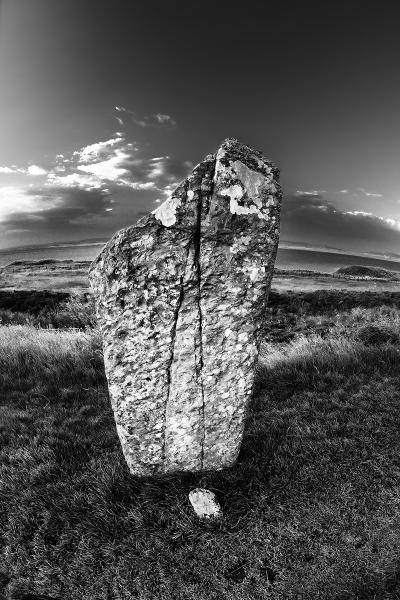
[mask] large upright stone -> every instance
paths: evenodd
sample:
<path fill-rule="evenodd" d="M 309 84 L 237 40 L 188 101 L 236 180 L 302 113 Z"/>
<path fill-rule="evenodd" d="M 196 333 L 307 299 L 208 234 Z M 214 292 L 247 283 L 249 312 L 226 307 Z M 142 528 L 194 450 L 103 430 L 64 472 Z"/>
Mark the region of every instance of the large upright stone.
<path fill-rule="evenodd" d="M 208 155 L 179 186 L 167 201 L 135 225 L 120 231 L 112 238 L 91 266 L 90 277 L 103 339 L 106 374 L 118 432 L 127 464 L 134 475 L 145 475 L 182 470 L 191 471 L 218 469 L 232 465 L 238 454 L 242 437 L 246 407 L 251 394 L 255 364 L 279 236 L 280 189 L 277 169 L 258 152 L 232 139 L 227 139 L 215 155 Z"/>

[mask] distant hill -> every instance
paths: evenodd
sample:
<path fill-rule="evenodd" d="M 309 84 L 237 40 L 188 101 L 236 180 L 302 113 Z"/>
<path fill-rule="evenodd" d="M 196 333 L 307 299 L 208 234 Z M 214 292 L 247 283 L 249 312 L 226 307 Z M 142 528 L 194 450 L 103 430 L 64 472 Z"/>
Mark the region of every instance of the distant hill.
<path fill-rule="evenodd" d="M 400 274 L 380 267 L 365 266 L 357 265 L 351 266 L 338 268 L 333 275 L 342 276 L 355 277 L 353 278 L 374 279 L 379 279 L 390 280 L 395 281 L 400 280 Z"/>

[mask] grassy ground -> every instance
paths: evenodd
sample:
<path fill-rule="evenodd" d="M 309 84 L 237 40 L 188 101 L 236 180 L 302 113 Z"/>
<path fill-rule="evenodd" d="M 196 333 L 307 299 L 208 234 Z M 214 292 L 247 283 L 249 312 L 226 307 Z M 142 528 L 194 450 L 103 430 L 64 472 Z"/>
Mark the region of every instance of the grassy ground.
<path fill-rule="evenodd" d="M 87 273 L 90 261 L 57 260 L 51 259 L 44 259 L 36 261 L 26 261 L 22 260 L 13 262 L 6 266 L 0 268 L 0 288 L 4 289 L 33 290 L 63 290 L 78 289 L 87 290 L 89 285 Z"/>
<path fill-rule="evenodd" d="M 94 330 L 43 329 L 47 323 L 35 321 L 47 305 L 32 299 L 33 312 L 24 306 L 32 324 L 0 326 L 0 596 L 12 600 L 44 596 L 66 600 L 224 600 L 305 599 L 344 600 L 388 600 L 400 597 L 400 295 L 320 293 L 272 295 L 254 396 L 249 413 L 241 452 L 235 468 L 214 474 L 172 476 L 143 480 L 130 476 L 122 456 L 107 395 L 98 333 Z M 188 491 L 199 484 L 216 492 L 225 514 L 220 523 L 199 522 L 188 503 Z M 90 305 L 64 299 L 50 308 L 53 320 L 58 310 L 63 313 L 62 326 L 75 325 L 79 314 L 82 326 L 91 324 Z"/>

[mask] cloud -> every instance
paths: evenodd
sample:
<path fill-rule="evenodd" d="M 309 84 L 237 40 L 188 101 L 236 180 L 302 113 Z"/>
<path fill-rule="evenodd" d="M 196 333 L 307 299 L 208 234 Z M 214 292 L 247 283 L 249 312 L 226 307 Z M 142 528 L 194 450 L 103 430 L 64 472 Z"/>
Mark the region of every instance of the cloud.
<path fill-rule="evenodd" d="M 104 190 L 58 187 L 47 188 L 43 187 L 32 190 L 7 190 L 3 188 L 0 191 L 0 198 L 4 195 L 13 202 L 6 203 L 0 213 L 0 227 L 6 231 L 15 230 L 35 231 L 35 233 L 46 232 L 62 232 L 79 225 L 83 225 L 95 217 L 105 217 L 112 208 L 112 200 L 109 194 Z"/>
<path fill-rule="evenodd" d="M 121 143 L 120 137 L 116 137 L 104 141 L 98 142 L 88 145 L 73 153 L 73 155 L 77 158 L 79 163 L 87 164 L 99 160 L 99 159 L 109 157 L 110 153 L 114 148 L 118 148 Z"/>
<path fill-rule="evenodd" d="M 169 125 L 174 126 L 176 125 L 176 121 L 170 116 L 166 114 L 159 113 L 155 113 L 157 114 L 152 115 L 156 120 L 159 123 L 163 125 Z"/>
<path fill-rule="evenodd" d="M 81 173 L 75 168 L 80 160 L 87 160 L 101 156 L 111 144 L 100 144 L 89 146 L 67 158 L 60 154 L 55 157 L 53 166 L 48 172 L 37 165 L 32 165 L 17 170 L 28 177 L 33 176 L 45 176 L 45 180 L 39 185 L 28 183 L 30 179 L 18 186 L 7 186 L 0 189 L 0 229 L 2 233 L 33 232 L 37 235 L 45 232 L 55 235 L 59 232 L 70 230 L 89 223 L 94 218 L 105 217 L 110 212 L 112 201 L 110 193 L 104 181 L 97 176 L 87 173 Z"/>
<path fill-rule="evenodd" d="M 188 173 L 193 165 L 187 161 L 182 161 L 170 156 L 152 156 L 136 143 L 127 141 L 122 133 L 116 133 L 108 139 L 93 142 L 68 154 L 57 154 L 46 170 L 36 164 L 21 168 L 11 164 L 7 169 L 20 173 L 18 185 L 0 188 L 0 236 L 7 234 L 27 239 L 32 236 L 50 239 L 73 236 L 81 229 L 85 236 L 101 231 L 107 233 L 124 225 L 127 219 L 134 219 L 138 211 L 150 212 L 157 200 L 164 199 Z M 41 176 L 39 185 L 35 176 Z"/>
<path fill-rule="evenodd" d="M 400 231 L 400 221 L 396 220 L 392 218 L 386 218 L 377 216 L 370 212 L 360 211 L 345 211 L 343 214 L 347 216 L 361 217 L 362 218 L 367 219 L 371 222 L 378 224 L 383 227 L 397 231 Z"/>
<path fill-rule="evenodd" d="M 309 191 L 297 190 L 296 193 L 297 194 L 308 196 L 317 196 L 321 194 L 326 193 L 326 190 L 317 190 Z"/>
<path fill-rule="evenodd" d="M 383 194 L 368 191 L 364 188 L 359 187 L 361 188 L 356 188 L 355 190 L 343 189 L 339 190 L 337 193 L 341 194 L 350 195 L 353 197 L 360 197 L 358 198 L 367 197 L 382 198 Z"/>
<path fill-rule="evenodd" d="M 167 155 L 168 156 L 154 157 L 147 161 L 142 165 L 143 171 L 143 175 L 151 180 L 158 180 L 164 186 L 172 184 L 186 177 L 188 173 L 194 166 L 190 161 L 183 161 Z"/>
<path fill-rule="evenodd" d="M 284 199 L 282 206 L 282 227 L 281 231 L 283 237 L 294 237 L 298 240 L 315 242 L 316 240 L 335 241 L 347 248 L 362 248 L 365 252 L 375 244 L 398 247 L 400 240 L 400 222 L 395 219 L 380 217 L 369 212 L 359 211 L 344 211 L 339 209 L 321 194 L 314 194 L 297 193 L 287 195 Z"/>
<path fill-rule="evenodd" d="M 112 181 L 121 184 L 129 185 L 129 180 L 127 179 L 130 173 L 128 169 L 124 168 L 124 163 L 128 161 L 131 156 L 121 150 L 116 150 L 113 154 L 106 159 L 99 162 L 86 164 L 87 165 L 78 165 L 78 170 L 95 175 L 98 179 Z"/>
<path fill-rule="evenodd" d="M 379 198 L 383 197 L 383 195 L 378 193 L 368 191 L 363 188 L 357 188 L 357 192 L 359 192 L 364 195 L 368 197 L 374 197 Z"/>
<path fill-rule="evenodd" d="M 383 195 L 378 193 L 366 192 L 365 191 L 365 195 L 370 197 L 381 198 L 383 197 Z"/>
<path fill-rule="evenodd" d="M 47 171 L 39 166 L 37 165 L 30 165 L 27 169 L 27 174 L 34 176 L 38 176 L 47 174 Z"/>
<path fill-rule="evenodd" d="M 48 176 L 46 185 L 50 187 L 55 186 L 66 188 L 72 188 L 76 187 L 82 189 L 90 190 L 97 189 L 99 190 L 103 188 L 104 184 L 98 177 L 87 174 L 73 172 L 66 175 L 58 175 L 59 170 L 55 168 L 55 172 L 49 174 Z"/>
<path fill-rule="evenodd" d="M 126 141 L 125 136 L 115 136 L 108 140 L 97 142 L 84 147 L 73 153 L 73 160 L 69 166 L 69 170 L 74 172 L 64 175 L 58 175 L 55 170 L 48 176 L 52 184 L 67 185 L 78 185 L 90 189 L 95 187 L 100 188 L 111 184 L 136 190 L 154 190 L 160 194 L 165 195 L 185 177 L 194 165 L 189 161 L 182 161 L 172 156 L 145 156 L 143 150 L 136 144 Z"/>
<path fill-rule="evenodd" d="M 37 165 L 29 165 L 27 168 L 17 167 L 14 165 L 10 166 L 0 166 L 0 174 L 24 174 L 34 176 L 46 175 L 47 171 L 41 167 Z"/>
<path fill-rule="evenodd" d="M 22 189 L 16 186 L 6 186 L 0 188 L 0 223 L 5 223 L 9 219 L 11 215 L 22 213 L 29 215 L 35 213 L 39 214 L 42 211 L 52 207 L 52 203 L 38 195 L 35 196 L 33 193 L 28 193 L 27 189 Z"/>
<path fill-rule="evenodd" d="M 115 110 L 119 113 L 119 116 L 114 116 L 120 125 L 124 125 L 124 121 L 120 115 L 123 114 L 127 116 L 130 121 L 143 128 L 147 127 L 164 126 L 171 127 L 175 127 L 177 123 L 170 115 L 163 113 L 154 113 L 150 115 L 144 116 L 139 116 L 136 112 L 126 108 L 122 106 L 115 106 Z"/>
<path fill-rule="evenodd" d="M 17 167 L 16 165 L 12 165 L 10 166 L 1 166 L 0 169 L 0 174 L 11 174 L 24 173 L 24 175 L 27 171 L 26 169 Z"/>

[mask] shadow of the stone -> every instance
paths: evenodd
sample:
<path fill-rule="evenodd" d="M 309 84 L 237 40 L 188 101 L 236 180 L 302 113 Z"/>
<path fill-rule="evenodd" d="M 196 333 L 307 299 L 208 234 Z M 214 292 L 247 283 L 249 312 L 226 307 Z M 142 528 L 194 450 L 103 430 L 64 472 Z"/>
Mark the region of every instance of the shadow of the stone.
<path fill-rule="evenodd" d="M 380 355 L 381 348 L 366 348 L 358 352 L 357 358 L 338 351 L 337 364 L 332 364 L 332 356 L 323 357 L 310 355 L 306 360 L 302 359 L 301 369 L 298 365 L 280 364 L 270 368 L 259 365 L 253 395 L 249 404 L 241 448 L 236 463 L 230 468 L 214 472 L 192 473 L 178 473 L 171 475 L 162 475 L 144 480 L 135 478 L 137 487 L 148 486 L 156 490 L 155 495 L 188 493 L 193 487 L 204 487 L 215 492 L 222 506 L 224 513 L 232 523 L 243 518 L 256 507 L 261 495 L 264 500 L 275 493 L 268 485 L 272 476 L 276 478 L 284 460 L 286 486 L 290 483 L 292 473 L 306 466 L 310 460 L 310 453 L 298 451 L 292 466 L 290 462 L 290 452 L 286 449 L 288 433 L 295 425 L 299 415 L 296 411 L 296 399 L 299 394 L 317 396 L 321 393 L 329 394 L 331 382 L 328 374 L 337 368 L 343 377 L 363 378 L 367 383 L 371 372 L 371 366 L 379 360 L 381 376 L 393 373 L 394 366 L 399 366 L 400 361 L 397 349 L 388 350 L 386 355 Z M 318 456 L 314 456 L 316 461 L 313 467 L 316 473 L 321 468 L 321 476 L 326 476 L 326 465 L 322 463 L 319 468 Z M 320 420 L 322 429 L 326 426 L 322 410 L 320 416 L 316 413 L 316 418 Z M 324 379 L 319 373 L 325 373 Z M 351 431 L 345 434 L 352 435 Z"/>

